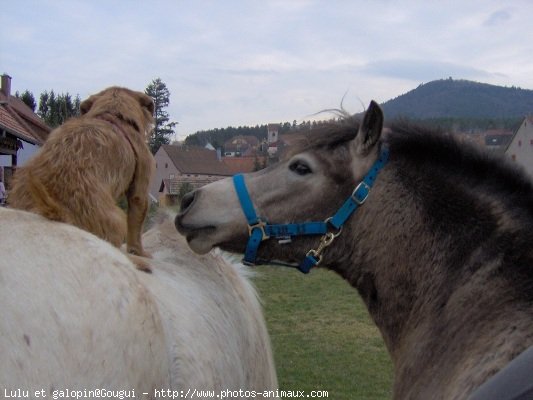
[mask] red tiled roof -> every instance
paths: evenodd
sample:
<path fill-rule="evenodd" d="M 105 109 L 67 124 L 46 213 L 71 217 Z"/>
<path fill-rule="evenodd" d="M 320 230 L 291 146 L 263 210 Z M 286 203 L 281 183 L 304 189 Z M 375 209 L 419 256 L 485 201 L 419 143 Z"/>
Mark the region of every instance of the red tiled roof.
<path fill-rule="evenodd" d="M 0 128 L 4 129 L 21 139 L 25 141 L 33 143 L 38 143 L 35 137 L 26 131 L 27 130 L 12 113 L 9 108 L 5 103 L 0 106 Z"/>
<path fill-rule="evenodd" d="M 233 174 L 243 173 L 247 173 L 252 172 L 256 170 L 256 162 L 260 163 L 259 164 L 260 168 L 265 164 L 265 157 L 224 157 L 222 160 Z"/>
<path fill-rule="evenodd" d="M 7 96 L 0 90 L 0 128 L 4 129 L 13 135 L 25 141 L 35 144 L 42 144 L 46 139 L 51 130 L 26 104 L 19 99 L 13 96 Z"/>
<path fill-rule="evenodd" d="M 231 176 L 232 173 L 223 162 L 218 160 L 216 151 L 206 149 L 206 148 L 195 146 L 187 146 L 163 145 L 162 147 L 166 152 L 178 170 L 183 174 L 195 174 L 214 175 Z"/>

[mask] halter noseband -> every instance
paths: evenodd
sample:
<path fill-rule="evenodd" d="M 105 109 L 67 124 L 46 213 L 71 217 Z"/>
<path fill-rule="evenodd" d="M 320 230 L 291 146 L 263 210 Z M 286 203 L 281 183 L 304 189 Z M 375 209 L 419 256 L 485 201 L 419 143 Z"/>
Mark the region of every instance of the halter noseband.
<path fill-rule="evenodd" d="M 244 255 L 243 261 L 244 265 L 258 265 L 257 252 L 261 242 L 274 237 L 281 243 L 290 243 L 293 236 L 308 235 L 323 235 L 317 248 L 309 251 L 304 259 L 297 267 L 302 273 L 308 273 L 311 268 L 319 264 L 322 259 L 322 252 L 340 235 L 343 225 L 357 208 L 365 202 L 379 172 L 387 162 L 389 153 L 388 149 L 383 147 L 380 155 L 362 181 L 357 185 L 352 193 L 335 214 L 322 222 L 310 222 L 286 224 L 270 224 L 258 217 L 246 187 L 243 174 L 233 176 L 234 185 L 240 204 L 248 223 L 249 238 Z M 288 264 L 281 264 L 288 266 L 295 266 Z"/>

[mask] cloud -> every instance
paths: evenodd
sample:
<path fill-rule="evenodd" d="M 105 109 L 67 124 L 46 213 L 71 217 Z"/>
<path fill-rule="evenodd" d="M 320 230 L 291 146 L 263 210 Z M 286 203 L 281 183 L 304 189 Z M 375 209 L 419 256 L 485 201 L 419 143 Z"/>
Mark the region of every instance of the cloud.
<path fill-rule="evenodd" d="M 36 95 L 45 90 L 78 94 L 83 98 L 109 85 L 120 85 L 142 90 L 154 77 L 160 77 L 172 92 L 169 110 L 172 119 L 179 121 L 179 135 L 216 127 L 297 119 L 323 109 L 338 106 L 345 91 L 350 90 L 344 105 L 351 110 L 361 108 L 357 96 L 366 104 L 371 99 L 385 101 L 409 90 L 422 82 L 450 77 L 469 79 L 510 86 L 533 87 L 533 62 L 527 56 L 533 49 L 531 41 L 524 30 L 533 11 L 532 0 L 514 0 L 512 4 L 503 6 L 501 0 L 483 0 L 435 2 L 368 0 L 325 2 L 314 0 L 271 0 L 263 2 L 240 0 L 190 2 L 161 0 L 131 2 L 136 6 L 124 7 L 124 2 L 100 0 L 41 0 L 33 2 L 7 1 L 2 10 L 11 17 L 0 26 L 1 71 L 13 75 L 13 90 L 31 90 Z"/>
<path fill-rule="evenodd" d="M 509 11 L 505 10 L 501 10 L 494 12 L 489 15 L 489 16 L 483 23 L 484 26 L 495 26 L 506 22 L 510 20 L 512 16 L 511 15 Z"/>

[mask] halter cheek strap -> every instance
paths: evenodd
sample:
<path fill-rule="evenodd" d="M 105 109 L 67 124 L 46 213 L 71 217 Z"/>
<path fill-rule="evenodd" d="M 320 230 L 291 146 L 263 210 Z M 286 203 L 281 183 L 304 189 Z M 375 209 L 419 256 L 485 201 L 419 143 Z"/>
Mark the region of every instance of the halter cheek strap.
<path fill-rule="evenodd" d="M 336 228 L 339 230 L 357 208 L 365 202 L 374 183 L 381 169 L 384 167 L 388 160 L 389 152 L 387 148 L 383 148 L 381 152 L 380 157 L 376 160 L 371 168 L 360 183 L 356 187 L 349 198 L 345 202 L 329 222 Z"/>
<path fill-rule="evenodd" d="M 247 190 L 243 174 L 238 174 L 233 177 L 234 186 L 240 202 L 243 211 L 248 222 L 249 238 L 244 255 L 243 263 L 247 265 L 255 265 L 259 246 L 262 241 L 273 237 L 282 242 L 290 242 L 291 238 L 295 236 L 306 235 L 316 235 L 325 234 L 328 230 L 326 222 L 314 222 L 283 224 L 268 224 L 257 216 L 256 212 Z"/>
<path fill-rule="evenodd" d="M 247 265 L 257 265 L 257 252 L 261 242 L 271 238 L 276 238 L 281 243 L 290 243 L 293 236 L 310 235 L 323 235 L 317 248 L 309 251 L 304 259 L 297 268 L 304 273 L 308 273 L 311 268 L 319 264 L 322 259 L 322 252 L 340 235 L 343 225 L 349 218 L 366 200 L 379 172 L 388 161 L 389 152 L 387 148 L 382 148 L 380 156 L 363 179 L 355 188 L 351 195 L 334 215 L 323 222 L 310 222 L 286 224 L 270 224 L 258 217 L 246 187 L 243 174 L 238 174 L 233 177 L 234 186 L 242 209 L 248 223 L 249 237 L 244 256 L 243 263 Z M 335 228 L 333 232 L 330 227 Z M 292 266 L 288 264 L 281 265 Z"/>

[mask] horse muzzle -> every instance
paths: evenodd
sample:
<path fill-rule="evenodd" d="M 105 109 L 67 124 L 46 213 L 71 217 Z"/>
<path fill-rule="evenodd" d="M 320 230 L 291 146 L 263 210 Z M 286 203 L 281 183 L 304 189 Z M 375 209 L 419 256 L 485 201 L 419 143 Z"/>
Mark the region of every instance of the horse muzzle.
<path fill-rule="evenodd" d="M 203 226 L 194 222 L 194 217 L 191 218 L 192 212 L 198 197 L 197 191 L 196 190 L 186 194 L 181 201 L 180 207 L 180 211 L 175 219 L 175 226 L 179 233 L 187 237 L 188 241 L 190 237 L 195 236 L 200 231 L 206 228 L 215 228 L 211 226 Z"/>

